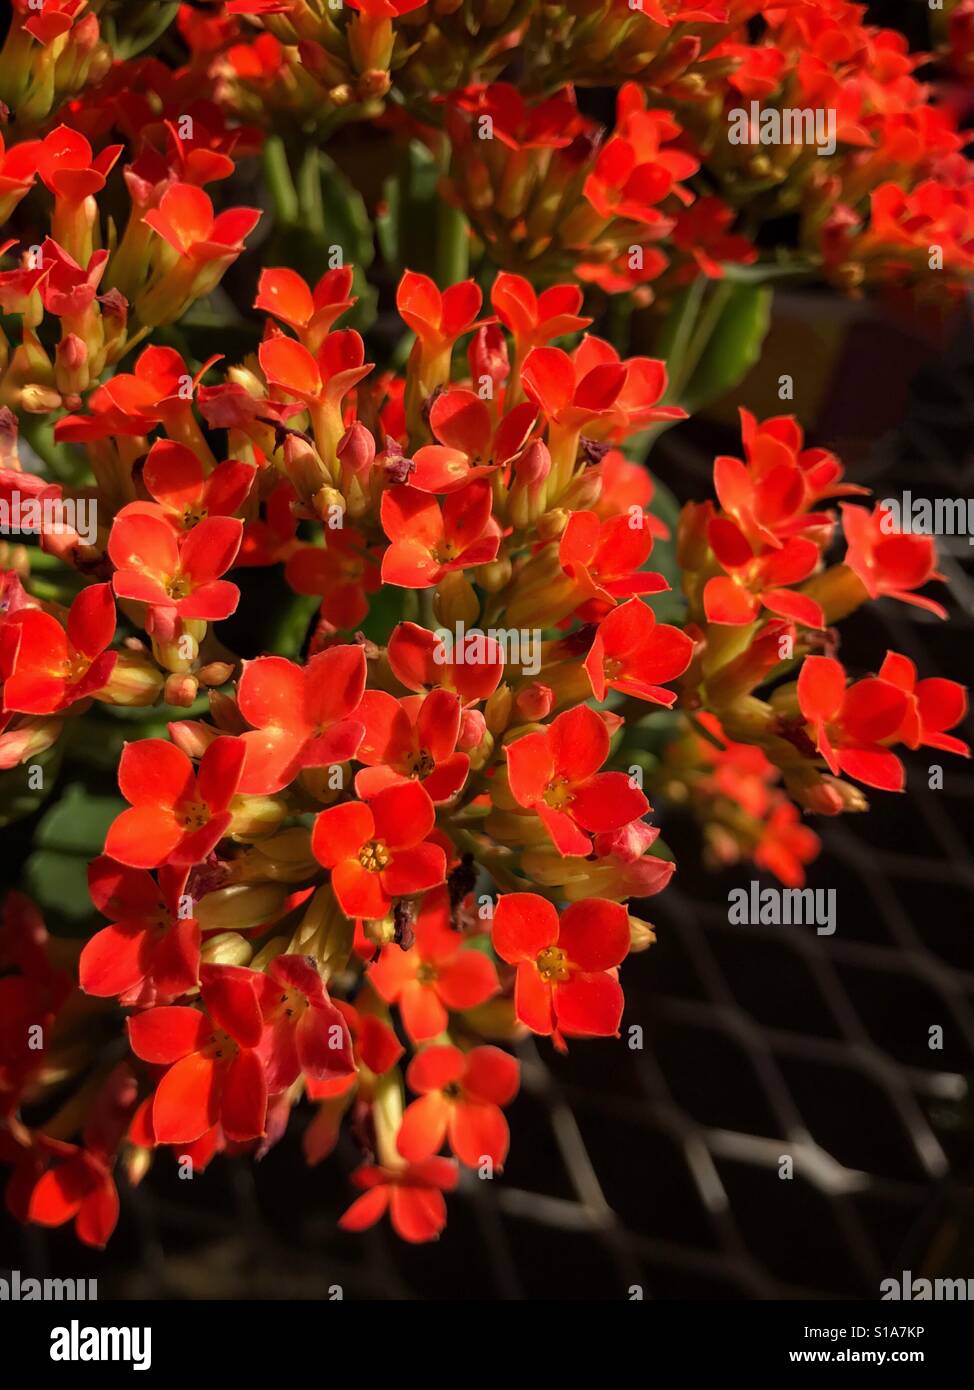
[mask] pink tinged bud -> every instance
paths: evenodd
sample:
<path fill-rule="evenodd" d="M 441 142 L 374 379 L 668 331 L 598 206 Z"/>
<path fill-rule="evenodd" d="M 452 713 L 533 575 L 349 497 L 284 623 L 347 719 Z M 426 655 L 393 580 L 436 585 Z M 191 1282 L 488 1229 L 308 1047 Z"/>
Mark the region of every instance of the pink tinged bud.
<path fill-rule="evenodd" d="M 93 14 L 89 14 L 75 24 L 71 32 L 70 43 L 75 52 L 79 56 L 94 49 L 100 39 L 100 32 L 98 18 Z"/>
<path fill-rule="evenodd" d="M 84 340 L 74 333 L 70 333 L 63 338 L 57 347 L 57 357 L 58 365 L 70 371 L 77 371 L 85 365 L 88 359 L 88 349 Z"/>
<path fill-rule="evenodd" d="M 343 467 L 356 476 L 370 471 L 375 461 L 376 451 L 375 441 L 370 431 L 359 421 L 355 421 L 346 432 L 339 443 L 337 453 Z"/>
<path fill-rule="evenodd" d="M 506 340 L 499 324 L 486 324 L 477 329 L 470 342 L 468 349 L 468 361 L 476 390 L 486 377 L 496 385 L 504 382 L 509 375 L 510 369 Z"/>
<path fill-rule="evenodd" d="M 465 709 L 462 714 L 458 740 L 458 749 L 465 751 L 479 747 L 486 734 L 486 722 L 484 716 L 479 710 Z"/>
<path fill-rule="evenodd" d="M 538 489 L 547 478 L 551 469 L 551 457 L 547 447 L 542 441 L 535 441 L 515 460 L 514 469 L 516 482 L 531 489 Z"/>
<path fill-rule="evenodd" d="M 201 721 L 189 720 L 169 722 L 168 731 L 173 743 L 191 759 L 200 759 L 215 739 L 221 732 L 212 726 Z"/>
<path fill-rule="evenodd" d="M 63 726 L 63 721 L 51 719 L 32 719 L 17 729 L 0 734 L 0 770 L 6 770 L 37 756 L 48 750 L 57 740 Z"/>
<path fill-rule="evenodd" d="M 609 832 L 599 832 L 594 839 L 595 854 L 600 858 L 613 857 L 628 863 L 632 863 L 641 858 L 658 837 L 659 829 L 641 820 L 634 820 L 628 824 Z"/>
<path fill-rule="evenodd" d="M 193 704 L 198 692 L 198 681 L 193 675 L 174 673 L 167 679 L 165 687 L 165 701 L 170 705 L 187 708 Z"/>
<path fill-rule="evenodd" d="M 547 717 L 556 702 L 552 688 L 536 681 L 522 689 L 516 696 L 515 703 L 519 713 L 526 721 L 537 722 Z"/>

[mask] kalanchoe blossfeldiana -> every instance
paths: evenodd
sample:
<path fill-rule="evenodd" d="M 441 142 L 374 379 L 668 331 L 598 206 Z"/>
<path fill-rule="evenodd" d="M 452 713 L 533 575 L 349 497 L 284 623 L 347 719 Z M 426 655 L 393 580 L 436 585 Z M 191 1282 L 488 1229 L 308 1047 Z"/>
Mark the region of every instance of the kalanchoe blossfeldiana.
<path fill-rule="evenodd" d="M 694 815 L 709 865 L 751 864 L 798 889 L 821 844 L 805 817 L 865 810 L 867 791 L 903 791 L 910 749 L 964 756 L 965 689 L 895 651 L 865 668 L 835 626 L 869 602 L 911 604 L 937 623 L 948 615 L 934 537 L 907 533 L 796 416 L 740 412 L 740 438 L 680 512 L 645 468 L 655 438 L 734 386 L 756 355 L 776 278 L 813 279 L 833 295 L 891 292 L 946 312 L 974 273 L 974 198 L 959 116 L 902 37 L 851 5 L 588 0 L 575 4 L 353 0 L 345 10 L 299 0 L 152 7 L 161 35 L 142 52 L 144 6 L 18 0 L 0 58 L 0 210 L 0 762 L 4 824 L 75 795 L 119 794 L 89 848 L 85 941 L 57 942 L 24 896 L 12 892 L 0 918 L 0 1147 L 11 1213 L 102 1247 L 118 1221 L 117 1172 L 136 1182 L 154 1164 L 266 1155 L 300 1104 L 315 1106 L 302 1149 L 315 1165 L 348 1133 L 364 1155 L 341 1228 L 360 1232 L 384 1217 L 410 1243 L 438 1237 L 462 1168 L 501 1170 L 516 1139 L 505 1114 L 520 1086 L 519 1043 L 616 1055 L 632 954 L 654 940 L 641 905 L 679 873 L 657 821 L 676 802 Z M 956 6 L 938 58 L 965 73 L 967 21 Z M 836 115 L 813 149 L 784 116 L 807 106 Z M 614 88 L 603 130 L 582 87 Z"/>

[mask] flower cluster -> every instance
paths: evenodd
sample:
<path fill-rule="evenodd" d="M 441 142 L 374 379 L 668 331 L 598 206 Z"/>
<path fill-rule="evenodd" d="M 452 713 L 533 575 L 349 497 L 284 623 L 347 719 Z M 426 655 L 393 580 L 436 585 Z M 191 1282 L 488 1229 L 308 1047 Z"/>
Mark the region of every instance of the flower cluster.
<path fill-rule="evenodd" d="M 117 1221 L 116 1172 L 135 1183 L 166 1154 L 201 1170 L 218 1154 L 266 1153 L 303 1100 L 316 1107 L 303 1146 L 316 1164 L 346 1135 L 362 1155 L 344 1227 L 358 1231 L 385 1215 L 406 1241 L 438 1236 L 463 1168 L 490 1177 L 504 1166 L 520 1071 L 511 1046 L 530 1032 L 563 1051 L 576 1039 L 618 1039 L 625 1006 L 619 968 L 653 933 L 630 903 L 663 891 L 676 869 L 646 795 L 692 803 L 716 864 L 744 858 L 796 886 L 819 845 L 800 815 L 863 809 L 860 787 L 902 789 L 898 745 L 963 754 L 964 690 L 891 652 L 875 675 L 839 663 L 835 623 L 875 598 L 945 609 L 921 589 L 940 580 L 932 538 L 902 533 L 792 417 L 742 417 L 742 457 L 714 460 L 713 500 L 687 503 L 671 538 L 640 457 L 655 434 L 687 417 L 663 355 L 632 350 L 613 330 L 607 295 L 668 304 L 694 284 L 760 268 L 758 223 L 798 211 L 807 266 L 844 285 L 913 281 L 927 240 L 940 245 L 945 284 L 971 267 L 971 186 L 950 116 L 928 102 L 905 47 L 838 0 L 771 12 L 757 41 L 745 27 L 759 7 L 591 0 L 573 6 L 392 0 L 249 0 L 181 9 L 173 32 L 187 61 L 174 70 L 151 53 L 155 6 L 93 7 L 111 25 L 112 51 L 83 0 L 19 1 L 0 63 L 0 90 L 17 119 L 0 165 L 4 268 L 0 273 L 0 508 L 23 540 L 0 549 L 0 770 L 19 795 L 107 748 L 115 809 L 88 865 L 88 893 L 101 921 L 80 944 L 49 934 L 31 902 L 11 893 L 0 930 L 0 1144 L 11 1211 L 103 1246 Z M 378 319 L 363 270 L 299 221 L 326 223 L 319 138 L 366 119 L 381 150 L 408 145 L 414 170 L 439 159 L 440 273 L 397 265 Z M 837 152 L 821 159 L 778 146 L 772 158 L 727 141 L 726 108 L 754 95 L 780 106 L 832 103 L 841 114 Z M 598 77 L 617 88 L 615 129 L 606 139 L 575 95 Z M 274 231 L 239 188 L 262 146 Z M 396 216 L 386 189 L 373 208 L 391 264 Z M 274 237 L 305 231 L 313 246 L 296 267 Z M 668 336 L 686 386 L 685 340 L 704 320 Z M 296 179 L 281 129 L 304 142 Z M 661 757 L 647 759 L 645 735 L 668 729 Z M 442 269 L 475 252 L 477 275 Z M 347 199 L 342 214 L 352 227 L 366 200 Z M 656 616 L 661 595 L 681 612 L 672 622 Z"/>

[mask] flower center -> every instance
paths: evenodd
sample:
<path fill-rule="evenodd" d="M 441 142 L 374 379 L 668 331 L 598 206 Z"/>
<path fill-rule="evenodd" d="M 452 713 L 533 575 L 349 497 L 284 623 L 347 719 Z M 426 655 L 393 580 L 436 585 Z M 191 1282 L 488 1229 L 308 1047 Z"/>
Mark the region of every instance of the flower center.
<path fill-rule="evenodd" d="M 536 967 L 544 979 L 549 983 L 559 983 L 568 979 L 570 974 L 567 955 L 565 951 L 555 946 L 550 946 L 543 949 L 536 958 Z"/>
<path fill-rule="evenodd" d="M 563 778 L 548 784 L 544 797 L 545 804 L 554 809 L 561 809 L 570 804 L 573 798 L 569 785 Z"/>
<path fill-rule="evenodd" d="M 371 872 L 378 872 L 385 868 L 391 857 L 387 846 L 382 841 L 372 840 L 363 845 L 358 854 L 359 861 L 363 868 Z"/>
<path fill-rule="evenodd" d="M 168 580 L 165 586 L 165 592 L 171 598 L 177 600 L 187 596 L 191 591 L 191 582 L 187 577 L 179 575 L 175 575 Z"/>
<path fill-rule="evenodd" d="M 208 516 L 208 509 L 201 503 L 194 504 L 188 504 L 184 507 L 181 518 L 181 524 L 184 530 L 191 529 Z"/>
<path fill-rule="evenodd" d="M 215 1029 L 203 1051 L 219 1061 L 228 1062 L 233 1060 L 239 1050 L 238 1045 L 232 1037 L 221 1029 Z"/>
<path fill-rule="evenodd" d="M 177 810 L 176 815 L 181 826 L 188 831 L 194 831 L 206 825 L 210 818 L 209 808 L 204 802 L 196 801 L 194 802 L 184 802 Z"/>
<path fill-rule="evenodd" d="M 411 776 L 417 778 L 424 778 L 430 775 L 435 769 L 435 761 L 427 749 L 419 749 L 411 754 L 408 761 Z"/>
<path fill-rule="evenodd" d="M 422 985 L 431 985 L 437 978 L 437 972 L 435 966 L 427 962 L 423 962 L 418 966 L 416 974 L 416 982 Z"/>

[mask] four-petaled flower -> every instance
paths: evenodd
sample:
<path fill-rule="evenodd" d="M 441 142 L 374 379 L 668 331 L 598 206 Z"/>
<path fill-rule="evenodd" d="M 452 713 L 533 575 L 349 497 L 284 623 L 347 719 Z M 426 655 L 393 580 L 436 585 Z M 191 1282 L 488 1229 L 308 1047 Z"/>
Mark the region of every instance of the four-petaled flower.
<path fill-rule="evenodd" d="M 557 1047 L 564 1048 L 563 1036 L 587 1037 L 616 1035 L 625 1001 L 615 971 L 630 950 L 631 935 L 627 911 L 620 904 L 601 899 L 589 899 L 574 903 L 559 916 L 553 904 L 533 893 L 508 893 L 499 898 L 492 925 L 492 942 L 497 955 L 516 968 L 515 1007 L 518 1019 L 538 1035 L 552 1036 Z"/>
<path fill-rule="evenodd" d="M 322 811 L 315 820 L 311 846 L 318 861 L 331 870 L 331 883 L 341 908 L 349 917 L 382 918 L 387 915 L 395 898 L 417 894 L 443 882 L 446 874 L 446 856 L 442 847 L 427 838 L 435 823 L 435 808 L 429 795 L 418 782 L 410 781 L 384 788 L 367 802 L 351 801 Z"/>

